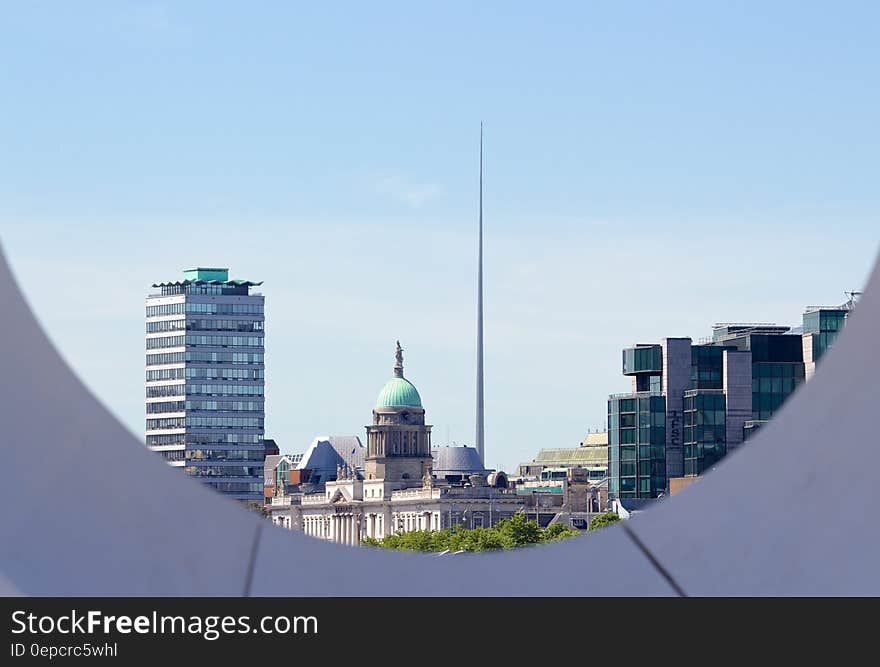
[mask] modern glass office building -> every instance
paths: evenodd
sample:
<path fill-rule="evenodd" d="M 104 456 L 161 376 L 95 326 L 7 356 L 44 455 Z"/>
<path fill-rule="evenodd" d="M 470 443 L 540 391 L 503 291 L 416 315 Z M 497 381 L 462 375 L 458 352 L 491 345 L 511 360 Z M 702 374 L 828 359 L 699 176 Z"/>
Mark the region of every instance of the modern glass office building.
<path fill-rule="evenodd" d="M 699 475 L 720 460 L 727 452 L 726 415 L 726 396 L 720 388 L 708 390 L 689 390 L 684 393 L 683 410 L 684 420 L 683 441 L 684 476 L 692 476 Z"/>
<path fill-rule="evenodd" d="M 832 343 L 853 306 L 851 301 L 847 306 L 808 308 L 803 317 L 803 332 L 792 332 L 790 327 L 772 324 L 728 323 L 714 325 L 712 339 L 696 344 L 689 338 L 666 338 L 659 344 L 639 344 L 623 350 L 622 373 L 632 378 L 632 393 L 612 395 L 608 399 L 609 489 L 610 498 L 653 498 L 666 490 L 670 478 L 702 475 L 766 423 L 800 385 L 811 376 L 816 362 Z"/>
<path fill-rule="evenodd" d="M 641 344 L 623 350 L 623 374 L 632 377 L 633 393 L 609 396 L 608 403 L 609 475 L 609 498 L 655 498 L 666 490 L 670 478 L 700 474 L 742 441 L 742 426 L 751 413 L 750 354 L 727 345 L 705 344 L 693 345 L 690 338 L 667 338 L 660 344 Z M 728 420 L 728 391 L 731 415 Z"/>
<path fill-rule="evenodd" d="M 654 498 L 666 488 L 666 420 L 665 397 L 658 393 L 639 392 L 610 397 L 608 404 L 608 464 L 609 496 L 616 498 Z"/>
<path fill-rule="evenodd" d="M 265 359 L 264 297 L 251 289 L 261 284 L 243 280 L 229 280 L 227 268 L 196 268 L 184 272 L 183 280 L 154 284 L 155 292 L 146 299 L 146 444 L 174 467 L 181 467 L 189 475 L 238 500 L 263 502 Z"/>

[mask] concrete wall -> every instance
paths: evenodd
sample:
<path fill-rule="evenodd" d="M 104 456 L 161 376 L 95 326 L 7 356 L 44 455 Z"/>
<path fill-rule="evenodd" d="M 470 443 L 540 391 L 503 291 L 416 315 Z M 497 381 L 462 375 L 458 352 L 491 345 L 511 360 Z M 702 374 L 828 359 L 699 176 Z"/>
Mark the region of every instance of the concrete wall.
<path fill-rule="evenodd" d="M 664 338 L 662 342 L 663 366 L 662 387 L 666 397 L 666 478 L 679 477 L 684 475 L 683 454 L 683 392 L 689 388 L 691 376 L 691 338 Z"/>
<path fill-rule="evenodd" d="M 804 334 L 802 337 L 802 342 L 803 358 L 805 369 L 805 381 L 809 381 L 812 377 L 815 371 L 815 361 L 813 358 L 813 338 L 811 334 Z"/>
<path fill-rule="evenodd" d="M 679 493 L 693 483 L 699 477 L 678 477 L 669 479 L 669 487 L 670 495 L 673 496 Z"/>
<path fill-rule="evenodd" d="M 726 397 L 726 432 L 727 452 L 730 453 L 743 443 L 743 424 L 752 418 L 752 355 L 750 351 L 734 351 L 726 350 L 723 354 L 723 387 Z"/>

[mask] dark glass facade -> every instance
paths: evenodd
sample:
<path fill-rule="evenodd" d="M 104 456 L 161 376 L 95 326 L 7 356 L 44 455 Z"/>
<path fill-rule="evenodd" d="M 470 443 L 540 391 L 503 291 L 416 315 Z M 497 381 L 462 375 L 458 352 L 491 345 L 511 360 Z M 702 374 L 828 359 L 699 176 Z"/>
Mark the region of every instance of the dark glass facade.
<path fill-rule="evenodd" d="M 665 418 L 666 402 L 663 396 L 640 393 L 611 398 L 608 403 L 609 469 L 609 495 L 613 498 L 654 498 L 666 488 L 665 448 Z"/>
<path fill-rule="evenodd" d="M 800 384 L 804 382 L 805 372 L 804 364 L 800 362 L 768 363 L 752 363 L 752 410 L 753 420 L 769 420 Z"/>
<path fill-rule="evenodd" d="M 838 333 L 844 326 L 848 310 L 842 309 L 818 309 L 804 314 L 803 319 L 804 334 L 810 336 L 812 347 L 812 358 L 814 362 L 818 361 L 832 344 Z"/>
<path fill-rule="evenodd" d="M 637 345 L 631 348 L 624 349 L 622 356 L 622 371 L 624 375 L 634 376 L 635 380 L 635 392 L 644 392 L 661 393 L 661 379 L 663 368 L 662 346 L 658 345 Z"/>
<path fill-rule="evenodd" d="M 623 374 L 628 375 L 639 373 L 662 373 L 662 350 L 660 345 L 652 345 L 648 346 L 638 346 L 631 348 L 623 349 Z"/>
<path fill-rule="evenodd" d="M 769 420 L 805 378 L 805 367 L 803 359 L 803 342 L 801 336 L 789 334 L 748 334 L 725 341 L 726 345 L 736 349 L 752 351 L 752 420 Z"/>
<path fill-rule="evenodd" d="M 691 381 L 690 385 L 691 389 L 707 389 L 711 390 L 723 388 L 723 350 L 736 348 L 729 346 L 706 344 L 704 345 L 694 345 L 691 350 L 692 354 Z"/>
<path fill-rule="evenodd" d="M 684 476 L 700 475 L 726 455 L 726 396 L 719 390 L 693 390 L 685 393 L 683 403 L 684 433 L 683 437 L 684 449 Z"/>
<path fill-rule="evenodd" d="M 776 362 L 803 363 L 802 341 L 800 336 L 791 334 L 750 334 L 726 340 L 724 344 L 732 349 L 751 350 L 753 363 Z"/>

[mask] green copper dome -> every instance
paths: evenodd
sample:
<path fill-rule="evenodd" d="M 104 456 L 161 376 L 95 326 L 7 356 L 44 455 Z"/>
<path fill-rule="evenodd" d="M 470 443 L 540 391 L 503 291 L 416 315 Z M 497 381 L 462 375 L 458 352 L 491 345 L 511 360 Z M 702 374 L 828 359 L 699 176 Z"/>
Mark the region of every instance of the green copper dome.
<path fill-rule="evenodd" d="M 398 340 L 396 348 L 394 371 L 394 376 L 385 385 L 378 396 L 376 407 L 422 407 L 420 396 L 414 385 L 403 377 L 403 351 Z"/>
<path fill-rule="evenodd" d="M 422 405 L 419 393 L 412 383 L 401 377 L 394 377 L 385 384 L 377 399 L 376 407 L 421 407 Z"/>

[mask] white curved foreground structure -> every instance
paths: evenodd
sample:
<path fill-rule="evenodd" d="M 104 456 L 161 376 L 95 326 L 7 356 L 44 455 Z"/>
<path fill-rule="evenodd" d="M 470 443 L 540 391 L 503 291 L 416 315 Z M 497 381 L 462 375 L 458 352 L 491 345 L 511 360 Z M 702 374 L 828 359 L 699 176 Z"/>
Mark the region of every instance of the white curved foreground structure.
<path fill-rule="evenodd" d="M 880 431 L 873 419 L 880 411 L 880 335 L 880 268 L 875 268 L 862 301 L 816 374 L 746 446 L 727 457 L 721 466 L 682 493 L 629 521 L 596 534 L 538 548 L 442 558 L 339 546 L 277 528 L 171 469 L 124 428 L 78 380 L 57 353 L 31 313 L 0 252 L 0 305 L 3 349 L 15 352 L 0 359 L 0 415 L 4 479 L 0 487 L 0 594 L 86 596 L 315 595 L 815 595 L 880 594 L 880 530 L 876 527 L 880 506 Z"/>

